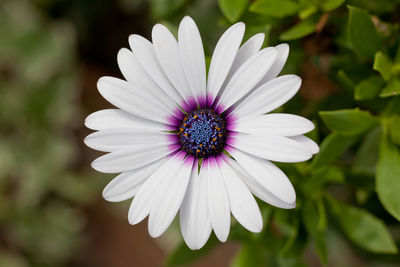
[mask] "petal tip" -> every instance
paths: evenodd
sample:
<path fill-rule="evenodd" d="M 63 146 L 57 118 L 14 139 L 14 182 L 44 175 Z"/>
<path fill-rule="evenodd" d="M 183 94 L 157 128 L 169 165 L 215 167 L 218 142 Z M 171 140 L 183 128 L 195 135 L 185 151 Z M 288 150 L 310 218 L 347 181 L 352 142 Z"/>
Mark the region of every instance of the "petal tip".
<path fill-rule="evenodd" d="M 161 236 L 164 231 L 159 227 L 157 227 L 151 226 L 154 224 L 150 223 L 150 220 L 152 219 L 149 218 L 148 228 L 149 234 L 152 238 L 157 238 Z"/>
<path fill-rule="evenodd" d="M 85 127 L 87 127 L 89 129 L 93 129 L 92 124 L 91 126 L 92 117 L 91 119 L 91 114 L 89 115 L 85 118 L 84 123 Z"/>
<path fill-rule="evenodd" d="M 128 215 L 128 223 L 131 225 L 135 225 L 142 221 L 139 217 L 133 215 L 131 211 Z"/>
<path fill-rule="evenodd" d="M 313 155 L 319 153 L 320 149 L 318 145 L 316 143 L 316 145 L 312 147 L 312 151 Z"/>
<path fill-rule="evenodd" d="M 186 23 L 190 23 L 188 22 L 192 23 L 195 21 L 188 15 L 186 15 L 186 17 L 185 15 L 181 21 L 181 23 L 185 22 Z"/>
<path fill-rule="evenodd" d="M 311 131 L 315 129 L 315 125 L 312 121 L 308 121 L 311 123 L 309 124 L 310 130 L 308 131 Z"/>
<path fill-rule="evenodd" d="M 254 35 L 254 38 L 258 39 L 258 41 L 259 39 L 261 43 L 261 47 L 264 42 L 265 37 L 265 33 L 258 33 Z"/>
<path fill-rule="evenodd" d="M 157 33 L 161 31 L 165 31 L 167 30 L 168 32 L 168 29 L 163 25 L 159 23 L 157 24 L 155 24 L 152 29 L 152 34 Z M 154 36 L 153 37 L 154 39 Z"/>
<path fill-rule="evenodd" d="M 120 61 L 124 59 L 126 57 L 131 55 L 129 54 L 133 53 L 127 48 L 124 47 L 120 49 L 119 50 L 117 54 L 117 61 L 120 65 Z"/>
<path fill-rule="evenodd" d="M 90 134 L 84 138 L 83 142 L 86 146 L 91 147 L 90 143 L 90 139 L 93 133 L 91 134 Z"/>
<path fill-rule="evenodd" d="M 100 77 L 97 82 L 97 87 L 99 91 L 102 90 L 103 86 L 108 82 L 109 77 L 107 76 L 102 76 L 104 77 Z"/>
<path fill-rule="evenodd" d="M 280 50 L 282 50 L 286 52 L 287 51 L 289 51 L 289 45 L 286 43 L 282 43 L 276 46 L 276 48 Z"/>
<path fill-rule="evenodd" d="M 101 172 L 101 164 L 99 162 L 99 158 L 95 159 L 93 162 L 92 160 L 91 167 L 95 170 Z"/>
<path fill-rule="evenodd" d="M 255 233 L 259 233 L 262 231 L 263 227 L 263 224 L 261 219 L 261 223 L 258 223 L 251 231 Z"/>
<path fill-rule="evenodd" d="M 108 186 L 107 186 L 103 189 L 102 196 L 105 200 L 111 202 L 115 202 L 113 201 L 112 200 L 112 196 L 110 194 L 110 190 Z"/>
<path fill-rule="evenodd" d="M 186 240 L 184 239 L 185 242 L 188 247 L 192 250 L 199 250 L 204 246 L 204 242 L 202 243 L 197 242 L 194 240 Z"/>
<path fill-rule="evenodd" d="M 228 235 L 224 236 L 226 235 L 217 235 L 217 237 L 219 241 L 224 243 L 225 242 L 227 241 Z"/>
<path fill-rule="evenodd" d="M 128 216 L 128 223 L 131 225 L 135 225 L 136 224 L 134 220 L 132 220 L 134 219 L 130 217 L 132 216 Z"/>
<path fill-rule="evenodd" d="M 241 22 L 238 22 L 236 23 L 229 28 L 226 32 L 235 31 L 240 32 L 240 35 L 244 35 L 245 29 L 245 23 Z"/>
<path fill-rule="evenodd" d="M 128 38 L 128 41 L 131 47 L 131 49 L 133 49 L 133 45 L 135 41 L 136 41 L 139 35 L 135 34 L 130 34 Z"/>
<path fill-rule="evenodd" d="M 235 27 L 245 28 L 245 23 L 243 22 L 237 22 L 237 23 L 232 26 L 236 26 Z"/>

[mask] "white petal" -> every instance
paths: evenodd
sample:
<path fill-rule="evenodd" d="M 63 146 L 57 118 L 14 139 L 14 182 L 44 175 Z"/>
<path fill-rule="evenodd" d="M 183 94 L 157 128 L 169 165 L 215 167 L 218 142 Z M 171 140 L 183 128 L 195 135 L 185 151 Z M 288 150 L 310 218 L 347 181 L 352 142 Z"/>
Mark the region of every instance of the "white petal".
<path fill-rule="evenodd" d="M 182 98 L 177 91 L 172 85 L 164 73 L 157 59 L 154 49 L 153 44 L 149 41 L 141 36 L 135 34 L 130 36 L 129 37 L 129 43 L 133 52 L 138 60 L 145 70 L 153 79 L 164 92 L 173 99 L 176 103 L 180 104 L 182 102 Z"/>
<path fill-rule="evenodd" d="M 310 131 L 314 128 L 314 124 L 310 121 L 300 116 L 288 114 L 272 113 L 272 114 L 253 116 L 255 117 L 249 117 L 241 120 L 240 117 L 236 123 L 234 130 L 238 132 L 254 134 L 259 135 L 270 135 L 291 136 L 300 135 L 306 133 Z"/>
<path fill-rule="evenodd" d="M 239 49 L 231 68 L 223 84 L 219 93 L 220 94 L 225 90 L 228 83 L 229 83 L 233 76 L 243 63 L 245 62 L 258 52 L 262 46 L 262 45 L 264 41 L 265 34 L 263 33 L 259 33 L 254 35 L 245 42 Z"/>
<path fill-rule="evenodd" d="M 244 23 L 239 22 L 230 27 L 221 37 L 218 42 L 214 50 L 211 61 L 208 74 L 207 87 L 207 93 L 211 95 L 214 99 L 217 96 L 219 91 L 225 80 L 235 58 L 237 53 L 244 34 L 245 28 Z"/>
<path fill-rule="evenodd" d="M 319 152 L 319 149 L 318 144 L 317 144 L 311 139 L 303 135 L 300 135 L 296 136 L 291 136 L 290 138 L 296 141 L 301 143 L 307 147 L 312 154 L 315 154 Z"/>
<path fill-rule="evenodd" d="M 260 199 L 267 203 L 276 207 L 282 208 L 285 209 L 290 209 L 295 208 L 296 204 L 297 203 L 288 203 L 281 200 L 271 193 L 265 185 L 259 182 L 249 175 L 237 162 L 233 162 L 232 165 L 236 172 L 240 173 L 241 175 L 240 174 L 241 179 L 252 193 Z"/>
<path fill-rule="evenodd" d="M 129 210 L 128 218 L 130 224 L 136 224 L 143 220 L 151 211 L 155 205 L 154 205 L 164 192 L 166 189 L 168 192 L 168 183 L 174 175 L 178 174 L 180 170 L 186 170 L 186 168 L 180 153 L 168 159 L 164 164 L 163 164 L 145 181 L 136 194 L 133 200 Z M 191 165 L 189 169 L 191 171 Z"/>
<path fill-rule="evenodd" d="M 196 97 L 201 96 L 205 97 L 206 91 L 206 73 L 205 58 L 203 46 L 200 34 L 198 29 L 195 23 L 191 17 L 185 16 L 181 22 L 179 28 L 178 37 L 179 53 L 183 68 L 185 74 L 192 93 Z"/>
<path fill-rule="evenodd" d="M 150 144 L 164 144 L 166 147 L 171 142 L 169 138 L 167 133 L 150 130 L 139 130 L 132 128 L 116 128 L 112 129 L 102 130 L 91 134 L 86 137 L 84 141 L 87 146 L 93 149 L 106 152 L 111 152 L 123 149 L 130 146 Z"/>
<path fill-rule="evenodd" d="M 224 179 L 229 198 L 230 204 L 230 208 L 233 215 L 237 220 L 243 226 L 250 231 L 255 232 L 260 232 L 263 226 L 262 217 L 258 206 L 254 198 L 249 190 L 239 177 L 240 174 L 233 169 L 232 168 L 229 163 L 232 159 L 227 159 L 227 161 L 221 164 L 220 168 L 223 179 Z"/>
<path fill-rule="evenodd" d="M 227 80 L 230 80 L 234 73 L 239 69 L 241 65 L 249 59 L 259 51 L 264 41 L 265 35 L 264 33 L 259 33 L 254 35 L 245 42 L 239 49 L 231 68 L 229 72 Z"/>
<path fill-rule="evenodd" d="M 186 193 L 180 209 L 180 221 L 181 231 L 184 239 L 189 248 L 194 249 L 200 249 L 207 242 L 212 230 L 208 212 L 207 191 L 207 177 L 202 169 L 199 175 L 196 169 L 192 174 Z"/>
<path fill-rule="evenodd" d="M 273 161 L 282 162 L 300 162 L 308 160 L 312 157 L 312 153 L 304 145 L 289 138 L 280 136 L 266 135 L 259 135 L 239 133 L 234 137 L 234 143 L 231 145 L 243 151 L 258 157 L 266 159 Z"/>
<path fill-rule="evenodd" d="M 289 52 L 289 45 L 284 43 L 279 45 L 275 47 L 277 50 L 277 56 L 273 65 L 266 75 L 263 78 L 260 82 L 259 85 L 261 85 L 277 77 L 283 68 L 286 62 Z"/>
<path fill-rule="evenodd" d="M 164 157 L 173 151 L 164 144 L 153 144 L 149 145 L 138 145 L 113 152 L 102 156 L 93 161 L 91 167 L 100 172 L 107 173 L 116 173 L 128 171 L 137 169 L 147 165 Z"/>
<path fill-rule="evenodd" d="M 257 88 L 234 109 L 233 113 L 237 115 L 241 119 L 247 116 L 252 116 L 265 114 L 279 107 L 285 103 L 294 96 L 297 92 L 301 85 L 301 80 L 298 76 L 294 75 L 285 75 L 274 79 L 267 83 Z"/>
<path fill-rule="evenodd" d="M 257 197 L 272 205 L 282 208 L 295 208 L 296 195 L 293 186 L 287 177 L 280 169 L 270 162 L 247 154 L 237 150 L 232 150 L 230 152 L 240 166 L 248 175 L 241 175 L 242 180 Z M 235 162 L 231 162 L 231 165 L 235 167 Z M 235 169 L 240 172 L 241 170 L 236 167 Z"/>
<path fill-rule="evenodd" d="M 126 128 L 145 129 L 157 131 L 162 131 L 166 129 L 164 125 L 156 122 L 133 115 L 122 110 L 116 109 L 105 109 L 93 113 L 88 116 L 85 120 L 85 126 L 93 130 L 102 130 L 116 128 Z"/>
<path fill-rule="evenodd" d="M 103 196 L 107 201 L 114 202 L 124 201 L 125 200 L 133 197 L 147 178 L 150 177 L 153 172 L 166 162 L 167 158 L 162 159 L 157 161 L 146 166 L 133 171 L 127 172 L 122 173 L 116 177 L 104 188 L 103 192 Z"/>
<path fill-rule="evenodd" d="M 226 89 L 222 93 L 219 101 L 225 108 L 229 108 L 233 104 L 235 103 L 253 89 L 254 87 L 261 79 L 270 68 L 276 57 L 276 52 L 275 48 L 271 47 L 262 50 L 255 54 L 240 67 L 227 85 Z"/>
<path fill-rule="evenodd" d="M 126 80 L 142 90 L 148 91 L 151 96 L 155 98 L 166 106 L 170 109 L 173 110 L 176 106 L 175 102 L 161 89 L 147 73 L 140 64 L 134 54 L 129 50 L 125 48 L 121 48 L 119 52 L 117 58 L 119 66 Z"/>
<path fill-rule="evenodd" d="M 163 71 L 176 89 L 185 99 L 189 98 L 192 94 L 188 83 L 185 76 L 180 59 L 177 41 L 170 31 L 164 26 L 160 24 L 156 24 L 153 28 L 152 33 L 152 39 L 157 58 Z"/>
<path fill-rule="evenodd" d="M 158 237 L 166 230 L 173 220 L 179 209 L 187 189 L 188 184 L 190 179 L 192 170 L 197 171 L 193 166 L 193 158 L 187 158 L 183 160 L 184 153 L 181 157 L 174 158 L 174 167 L 167 173 L 163 173 L 163 181 L 159 184 L 159 188 L 156 193 L 157 197 L 154 201 L 150 213 L 148 226 L 149 232 L 152 237 Z"/>
<path fill-rule="evenodd" d="M 153 203 L 158 196 L 156 192 L 160 189 L 160 185 L 163 181 L 165 173 L 169 173 L 175 168 L 176 164 L 175 158 L 170 158 L 163 164 L 145 181 L 136 194 L 131 204 L 128 214 L 128 219 L 130 224 L 136 224 L 140 222 L 150 213 Z"/>
<path fill-rule="evenodd" d="M 134 85 L 119 79 L 111 77 L 103 77 L 98 80 L 97 86 L 100 93 L 107 101 L 125 111 L 140 117 L 162 123 L 165 123 L 169 114 L 173 112 L 164 106 L 146 91 L 139 88 L 135 88 Z"/>
<path fill-rule="evenodd" d="M 207 192 L 209 214 L 212 227 L 217 237 L 221 242 L 225 242 L 229 234 L 230 228 L 230 215 L 229 198 L 226 189 L 224 180 L 221 176 L 218 166 L 214 158 L 210 158 L 208 166 L 204 161 L 202 168 L 206 172 L 208 193 Z"/>

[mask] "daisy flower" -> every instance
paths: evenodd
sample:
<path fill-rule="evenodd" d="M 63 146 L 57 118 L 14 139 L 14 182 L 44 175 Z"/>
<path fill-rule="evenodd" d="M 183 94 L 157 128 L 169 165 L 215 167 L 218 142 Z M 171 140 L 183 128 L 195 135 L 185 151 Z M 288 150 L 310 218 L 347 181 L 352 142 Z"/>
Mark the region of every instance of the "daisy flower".
<path fill-rule="evenodd" d="M 129 211 L 128 219 L 131 224 L 137 224 L 148 216 L 148 229 L 151 237 L 158 237 L 167 229 L 179 211 L 180 227 L 186 244 L 192 249 L 199 249 L 206 243 L 212 230 L 220 241 L 225 242 L 230 231 L 231 213 L 242 226 L 253 232 L 261 232 L 263 224 L 259 208 L 253 195 L 274 206 L 286 209 L 294 208 L 296 199 L 295 190 L 286 175 L 271 162 L 299 162 L 309 160 L 318 150 L 318 145 L 302 134 L 314 129 L 313 123 L 301 116 L 278 113 L 267 114 L 282 105 L 295 95 L 301 84 L 301 79 L 295 75 L 277 76 L 285 64 L 289 50 L 287 43 L 262 49 L 264 34 L 257 34 L 241 45 L 245 29 L 244 23 L 233 24 L 220 38 L 213 53 L 207 76 L 204 52 L 201 37 L 195 22 L 189 17 L 184 17 L 179 26 L 178 41 L 164 25 L 156 24 L 152 31 L 152 42 L 134 34 L 129 37 L 130 50 L 123 48 L 119 51 L 117 60 L 125 80 L 111 77 L 100 77 L 97 86 L 100 94 L 118 109 L 99 110 L 86 118 L 85 125 L 89 128 L 98 131 L 86 137 L 85 142 L 90 148 L 109 153 L 94 160 L 92 166 L 95 170 L 105 173 L 121 173 L 104 188 L 103 197 L 109 201 L 122 201 L 133 198 Z"/>

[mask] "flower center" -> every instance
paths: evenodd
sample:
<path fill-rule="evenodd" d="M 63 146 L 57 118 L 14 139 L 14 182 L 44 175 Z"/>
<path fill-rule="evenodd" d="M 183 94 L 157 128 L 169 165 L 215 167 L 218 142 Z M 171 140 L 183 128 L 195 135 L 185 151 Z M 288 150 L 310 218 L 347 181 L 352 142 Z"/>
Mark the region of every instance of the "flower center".
<path fill-rule="evenodd" d="M 225 118 L 211 109 L 200 109 L 193 111 L 184 118 L 180 124 L 179 131 L 180 142 L 183 150 L 189 154 L 198 157 L 206 157 L 212 155 L 217 155 L 222 152 L 225 145 L 226 137 L 226 125 Z"/>

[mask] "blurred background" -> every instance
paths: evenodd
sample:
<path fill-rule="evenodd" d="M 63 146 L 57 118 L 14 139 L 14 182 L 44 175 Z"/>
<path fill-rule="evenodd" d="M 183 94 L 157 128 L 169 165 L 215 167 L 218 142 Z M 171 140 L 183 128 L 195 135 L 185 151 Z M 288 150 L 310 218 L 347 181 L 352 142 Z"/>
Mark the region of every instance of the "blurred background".
<path fill-rule="evenodd" d="M 400 266 L 398 247 L 400 240 L 400 155 L 398 149 L 400 142 L 400 33 L 400 0 L 392 0 L 141 0 L 0 0 L 0 267 L 28 267 L 98 266 L 110 267 L 182 265 L 191 266 L 232 266 L 236 267 L 271 266 Z M 82 139 L 91 132 L 83 126 L 85 116 L 97 110 L 112 107 L 97 93 L 96 84 L 99 77 L 107 75 L 121 77 L 116 60 L 118 49 L 128 46 L 128 35 L 135 33 L 150 38 L 154 23 L 163 23 L 175 34 L 180 20 L 187 14 L 193 17 L 199 26 L 208 60 L 221 33 L 233 23 L 243 20 L 246 24 L 246 38 L 261 31 L 266 34 L 265 46 L 288 42 L 291 48 L 288 61 L 283 72 L 299 74 L 304 81 L 299 94 L 280 110 L 308 117 L 319 127 L 309 135 L 321 145 L 321 153 L 310 162 L 280 165 L 294 184 L 298 195 L 297 208 L 293 210 L 279 210 L 259 201 L 264 218 L 264 231 L 255 236 L 234 223 L 228 243 L 218 243 L 213 235 L 201 251 L 191 251 L 183 244 L 177 221 L 160 239 L 149 238 L 146 221 L 131 227 L 127 219 L 129 203 L 109 203 L 101 198 L 102 189 L 113 176 L 98 173 L 90 168 L 90 162 L 100 154 L 84 146 Z"/>

